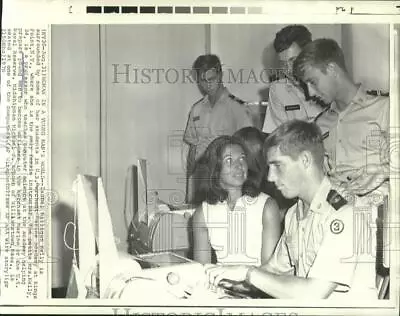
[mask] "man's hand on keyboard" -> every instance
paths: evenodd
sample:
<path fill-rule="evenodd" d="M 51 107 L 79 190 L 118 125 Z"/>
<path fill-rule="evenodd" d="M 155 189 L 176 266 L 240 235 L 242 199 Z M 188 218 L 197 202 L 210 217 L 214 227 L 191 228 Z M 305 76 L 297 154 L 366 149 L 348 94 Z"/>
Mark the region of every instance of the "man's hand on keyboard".
<path fill-rule="evenodd" d="M 240 282 L 245 281 L 247 272 L 250 266 L 242 265 L 205 265 L 205 272 L 210 286 L 218 286 L 221 280 L 225 279 L 233 281 Z"/>

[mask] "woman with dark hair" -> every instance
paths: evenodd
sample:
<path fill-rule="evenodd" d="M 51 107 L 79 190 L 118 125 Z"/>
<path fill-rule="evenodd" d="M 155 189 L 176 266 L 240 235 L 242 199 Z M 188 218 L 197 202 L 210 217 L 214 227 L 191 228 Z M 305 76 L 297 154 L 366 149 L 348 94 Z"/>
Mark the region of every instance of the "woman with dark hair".
<path fill-rule="evenodd" d="M 197 184 L 193 203 L 197 206 L 193 217 L 193 259 L 202 263 L 211 263 L 212 248 L 216 251 L 217 263 L 233 264 L 239 262 L 258 266 L 267 262 L 273 251 L 280 236 L 280 220 L 279 209 L 275 201 L 266 194 L 260 191 L 260 183 L 258 174 L 248 168 L 248 159 L 249 155 L 242 141 L 238 138 L 230 136 L 220 136 L 210 143 L 199 162 L 195 175 Z"/>

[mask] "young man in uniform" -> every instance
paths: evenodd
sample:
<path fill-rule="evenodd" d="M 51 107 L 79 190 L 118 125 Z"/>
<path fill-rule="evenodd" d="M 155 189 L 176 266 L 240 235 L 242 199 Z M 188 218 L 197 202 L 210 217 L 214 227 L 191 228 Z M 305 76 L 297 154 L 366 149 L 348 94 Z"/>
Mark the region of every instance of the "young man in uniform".
<path fill-rule="evenodd" d="M 280 125 L 286 121 L 293 119 L 297 119 L 309 121 L 319 114 L 323 109 L 319 104 L 305 97 L 304 87 L 294 79 L 292 74 L 293 68 L 293 63 L 295 59 L 299 54 L 304 46 L 313 40 L 311 34 L 305 26 L 301 25 L 289 25 L 280 30 L 276 35 L 274 42 L 274 48 L 286 73 L 284 78 L 273 82 L 270 87 L 268 105 L 263 127 L 263 132 L 270 133 Z"/>
<path fill-rule="evenodd" d="M 196 76 L 199 89 L 204 96 L 192 106 L 187 123 L 183 138 L 184 142 L 189 145 L 189 150 L 187 160 L 187 201 L 190 202 L 194 190 L 192 177 L 196 163 L 212 140 L 221 135 L 231 135 L 241 128 L 254 125 L 251 115 L 247 110 L 243 101 L 231 94 L 223 84 L 222 79 L 222 68 L 220 60 L 216 55 L 209 54 L 199 56 L 193 64 L 193 71 Z"/>
<path fill-rule="evenodd" d="M 363 196 L 380 191 L 384 196 L 388 194 L 389 161 L 388 156 L 389 110 L 389 97 L 368 94 L 362 85 L 355 83 L 347 72 L 343 53 L 338 44 L 333 39 L 318 39 L 307 45 L 295 60 L 294 67 L 295 74 L 307 84 L 310 95 L 314 95 L 331 104 L 330 108 L 319 116 L 316 120 L 317 125 L 324 124 L 330 128 L 325 136 L 324 142 L 328 157 L 328 171 L 331 178 L 342 190 L 354 195 Z"/>
<path fill-rule="evenodd" d="M 268 179 L 273 182 L 286 198 L 298 197 L 297 203 L 290 208 L 285 217 L 285 229 L 270 260 L 263 266 L 257 267 L 245 265 L 225 266 L 210 265 L 205 268 L 209 282 L 216 286 L 224 279 L 238 282 L 245 281 L 275 298 L 293 298 L 312 299 L 325 298 L 342 300 L 347 299 L 369 300 L 378 298 L 375 286 L 375 262 L 370 261 L 364 262 L 359 255 L 359 249 L 365 246 L 359 243 L 358 234 L 363 231 L 354 225 L 354 208 L 336 190 L 325 175 L 323 170 L 324 150 L 321 132 L 316 124 L 298 120 L 293 120 L 282 124 L 267 138 L 264 147 L 269 167 Z"/>
<path fill-rule="evenodd" d="M 327 154 L 325 167 L 331 181 L 338 187 L 340 192 L 356 207 L 357 222 L 367 222 L 368 228 L 367 233 L 373 238 L 382 238 L 381 233 L 376 235 L 377 220 L 381 221 L 388 217 L 389 181 L 389 97 L 368 93 L 361 84 L 356 84 L 347 72 L 343 52 L 337 43 L 331 39 L 318 39 L 307 45 L 294 62 L 294 73 L 307 84 L 310 95 L 314 95 L 331 104 L 329 108 L 316 118 L 315 123 L 327 127 L 327 131 L 324 135 L 324 143 Z M 377 254 L 376 248 L 368 247 L 364 249 L 365 260 L 373 260 Z M 383 257 L 383 262 L 387 262 L 387 258 Z M 380 278 L 377 273 L 377 283 Z M 376 240 L 371 243 L 376 245 Z"/>

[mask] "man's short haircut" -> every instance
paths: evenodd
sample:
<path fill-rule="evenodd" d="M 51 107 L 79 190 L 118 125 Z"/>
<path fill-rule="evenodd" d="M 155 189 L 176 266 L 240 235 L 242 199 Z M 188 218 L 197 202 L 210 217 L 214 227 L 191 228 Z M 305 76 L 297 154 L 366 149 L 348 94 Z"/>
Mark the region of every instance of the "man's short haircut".
<path fill-rule="evenodd" d="M 283 155 L 290 156 L 293 160 L 297 159 L 302 152 L 307 151 L 311 152 L 315 162 L 315 164 L 321 167 L 323 166 L 324 157 L 325 149 L 324 151 L 323 140 L 320 129 L 316 124 L 300 120 L 291 120 L 284 123 L 274 130 L 267 138 L 264 144 L 263 153 L 267 162 L 267 154 L 269 150 L 275 147 L 279 149 Z"/>
<path fill-rule="evenodd" d="M 338 65 L 342 70 L 346 71 L 346 67 L 345 62 L 344 55 L 342 50 L 336 41 L 332 39 L 317 39 L 306 45 L 303 49 L 299 56 L 295 59 L 293 67 L 294 75 L 298 78 L 302 79 L 307 68 L 311 66 L 311 67 L 320 69 L 324 73 L 326 73 L 326 70 L 329 63 L 334 63 Z"/>
<path fill-rule="evenodd" d="M 193 72 L 196 77 L 196 81 L 199 78 L 201 74 L 209 70 L 213 70 L 213 69 L 219 74 L 223 73 L 222 72 L 222 67 L 221 62 L 218 56 L 213 54 L 207 54 L 203 55 L 200 55 L 195 61 L 192 67 Z"/>
<path fill-rule="evenodd" d="M 276 35 L 273 45 L 276 53 L 280 53 L 285 50 L 289 48 L 295 42 L 301 49 L 306 45 L 312 41 L 312 36 L 309 30 L 303 25 L 289 25 L 280 30 Z"/>

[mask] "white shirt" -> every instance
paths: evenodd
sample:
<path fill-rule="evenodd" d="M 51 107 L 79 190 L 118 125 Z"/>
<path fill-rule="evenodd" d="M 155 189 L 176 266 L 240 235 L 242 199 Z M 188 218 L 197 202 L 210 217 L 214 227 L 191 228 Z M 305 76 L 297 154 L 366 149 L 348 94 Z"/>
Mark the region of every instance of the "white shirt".
<path fill-rule="evenodd" d="M 310 121 L 314 119 L 323 109 L 316 103 L 307 101 L 305 99 L 304 93 L 287 79 L 281 79 L 273 82 L 270 87 L 268 105 L 263 127 L 263 132 L 270 133 L 283 123 L 290 120 L 295 119 Z"/>
<path fill-rule="evenodd" d="M 190 112 L 183 138 L 186 143 L 195 147 L 195 159 L 197 160 L 204 152 L 209 144 L 217 137 L 223 135 L 232 135 L 241 128 L 254 125 L 250 114 L 243 101 L 234 96 L 224 87 L 223 93 L 214 105 L 211 105 L 207 95 L 194 104 Z"/>
<path fill-rule="evenodd" d="M 362 174 L 382 173 L 382 178 L 377 180 L 383 182 L 387 175 L 382 167 L 389 164 L 389 150 L 388 146 L 389 122 L 389 98 L 382 96 L 373 96 L 366 93 L 361 85 L 359 90 L 346 109 L 340 112 L 333 103 L 330 110 L 336 113 L 327 112 L 321 115 L 321 120 L 328 115 L 337 116 L 335 124 L 331 124 L 328 137 L 325 138 L 324 143 L 325 148 L 330 159 L 331 169 L 329 173 L 331 177 L 340 182 L 347 182 L 353 180 Z M 378 188 L 379 183 L 375 184 Z"/>
<path fill-rule="evenodd" d="M 377 299 L 377 291 L 375 287 L 375 257 L 365 251 L 368 245 L 375 251 L 375 247 L 371 244 L 375 239 L 361 237 L 370 227 L 370 222 L 359 222 L 359 216 L 354 207 L 341 196 L 337 192 L 332 186 L 329 180 L 326 176 L 321 184 L 310 205 L 309 211 L 304 217 L 304 203 L 300 200 L 289 209 L 285 217 L 285 229 L 272 257 L 267 264 L 267 270 L 277 274 L 289 274 L 304 278 L 314 278 L 333 282 L 339 284 L 329 298 Z"/>
<path fill-rule="evenodd" d="M 211 205 L 203 201 L 202 208 L 209 235 L 210 242 L 216 253 L 218 263 L 229 264 L 248 264 L 260 266 L 261 262 L 262 232 L 263 227 L 262 220 L 264 206 L 269 196 L 264 193 L 260 193 L 257 197 L 253 198 L 246 195 L 237 200 L 236 204 L 233 211 L 231 211 L 226 201 Z"/>

